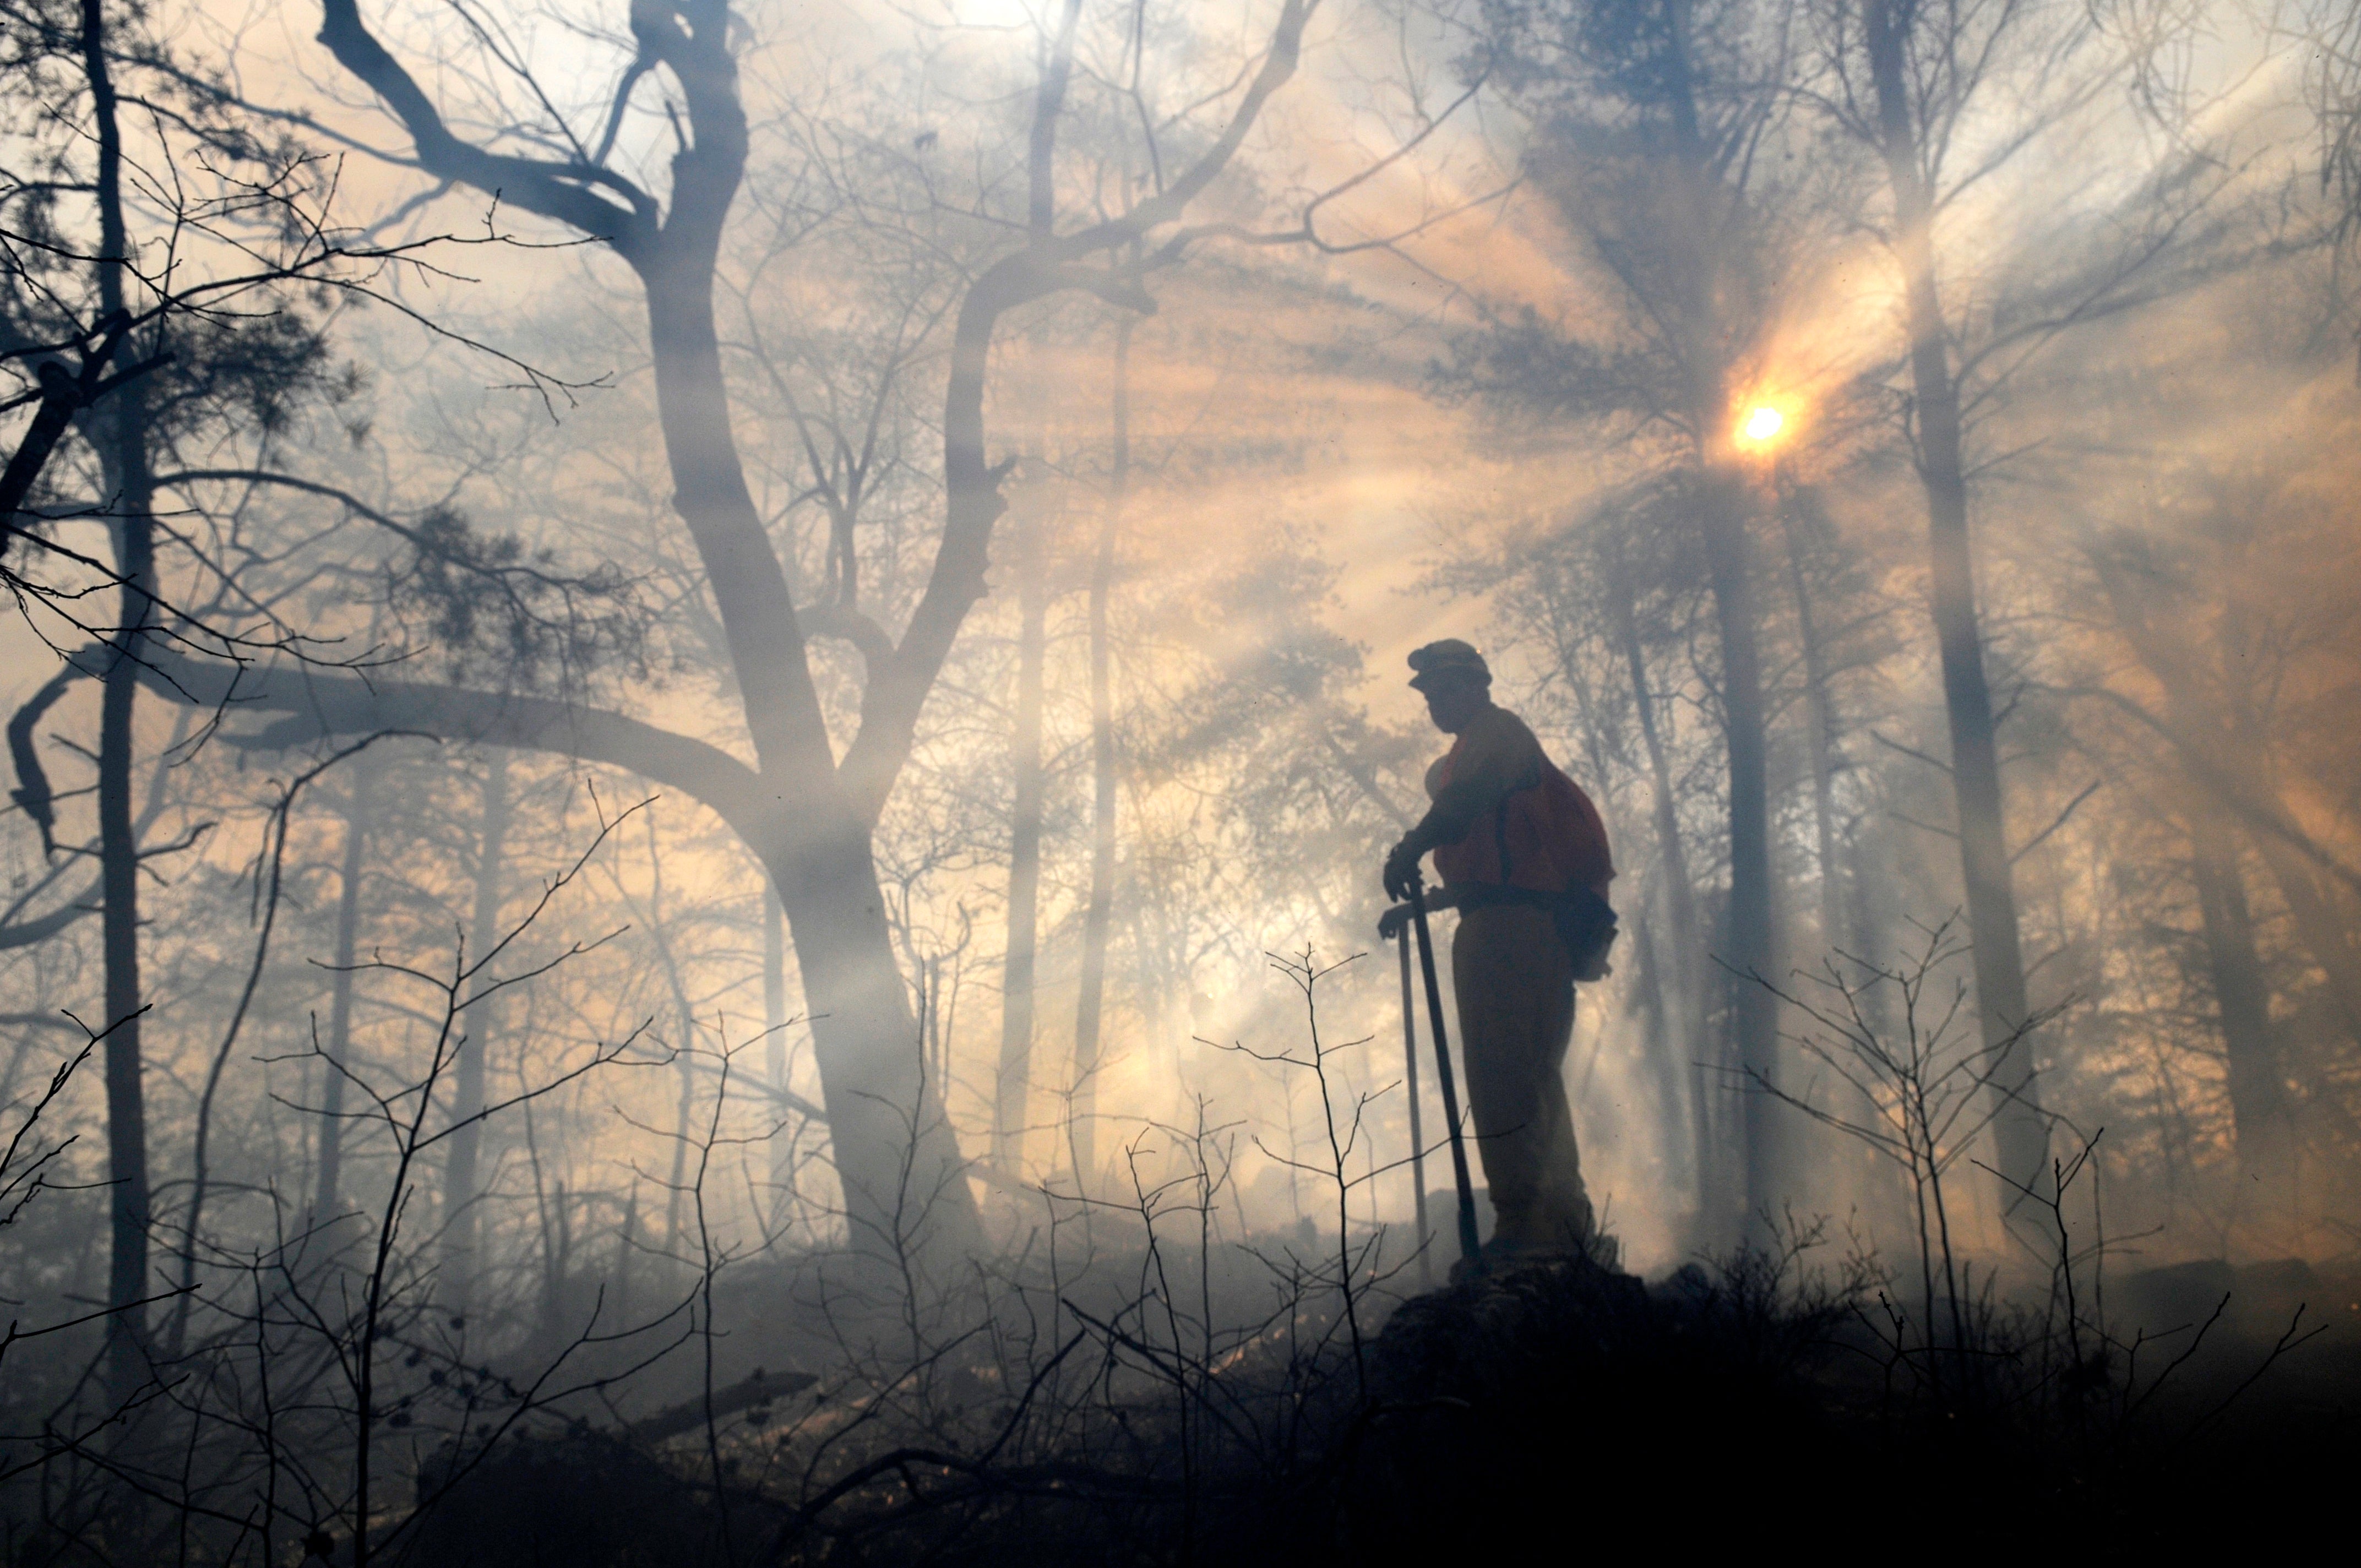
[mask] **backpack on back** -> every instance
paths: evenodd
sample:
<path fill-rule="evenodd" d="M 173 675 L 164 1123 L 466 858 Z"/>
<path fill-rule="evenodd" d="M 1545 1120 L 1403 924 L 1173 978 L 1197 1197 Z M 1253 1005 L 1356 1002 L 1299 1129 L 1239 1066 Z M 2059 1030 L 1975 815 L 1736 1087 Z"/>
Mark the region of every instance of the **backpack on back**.
<path fill-rule="evenodd" d="M 1488 885 L 1501 891 L 1463 900 L 1467 906 L 1485 902 L 1528 904 L 1551 909 L 1558 936 L 1568 950 L 1576 981 L 1596 981 L 1609 974 L 1609 955 L 1620 928 L 1604 890 L 1614 872 L 1603 822 L 1588 795 L 1564 772 L 1543 758 L 1538 779 L 1502 796 L 1488 825 L 1480 821 L 1461 842 L 1435 850 L 1436 868 L 1451 886 Z"/>

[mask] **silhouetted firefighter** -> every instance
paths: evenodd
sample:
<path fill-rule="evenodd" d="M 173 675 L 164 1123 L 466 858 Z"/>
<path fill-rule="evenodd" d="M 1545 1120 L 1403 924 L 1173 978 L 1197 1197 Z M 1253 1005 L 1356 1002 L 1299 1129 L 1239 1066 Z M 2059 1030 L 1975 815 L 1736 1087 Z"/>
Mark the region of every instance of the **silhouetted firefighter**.
<path fill-rule="evenodd" d="M 1614 872 L 1605 829 L 1593 802 L 1547 755 L 1525 722 L 1490 700 L 1491 674 L 1480 652 L 1465 641 L 1444 639 L 1411 653 L 1411 686 L 1424 694 L 1433 723 L 1455 741 L 1425 776 L 1432 807 L 1387 856 L 1382 877 L 1388 896 L 1409 901 L 1387 911 L 1378 928 L 1389 939 L 1401 936 L 1415 904 L 1463 913 L 1453 944 L 1454 979 L 1470 1105 L 1497 1223 L 1484 1255 L 1495 1259 L 1587 1253 L 1595 1239 L 1595 1217 L 1584 1188 L 1562 1069 L 1575 1015 L 1574 982 L 1602 978 L 1617 923 L 1604 894 Z M 1419 861 L 1431 850 L 1444 887 L 1425 895 Z"/>

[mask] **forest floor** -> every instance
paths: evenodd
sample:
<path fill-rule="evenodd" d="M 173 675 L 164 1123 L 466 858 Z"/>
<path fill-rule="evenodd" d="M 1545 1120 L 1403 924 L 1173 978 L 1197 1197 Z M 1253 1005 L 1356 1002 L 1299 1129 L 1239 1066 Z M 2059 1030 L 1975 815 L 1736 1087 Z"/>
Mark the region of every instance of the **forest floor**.
<path fill-rule="evenodd" d="M 496 1457 L 413 1538 L 413 1562 L 656 1566 L 751 1563 L 1325 1563 L 1621 1551 L 1686 1558 L 1798 1547 L 1838 1553 L 1907 1552 L 1940 1562 L 1989 1552 L 2184 1558 L 2199 1545 L 2244 1551 L 2343 1530 L 2361 1437 L 2361 1281 L 2288 1264 L 2236 1273 L 2198 1265 L 2126 1278 L 2116 1310 L 2161 1326 L 2100 1337 L 2082 1317 L 1983 1300 L 1932 1351 L 1870 1290 L 1803 1290 L 1767 1260 L 1741 1258 L 1713 1272 L 1694 1266 L 1653 1284 L 1585 1263 L 1522 1265 L 1409 1299 L 1348 1352 L 1334 1335 L 1319 1367 L 1297 1354 L 1239 1358 L 1218 1373 L 1270 1397 L 1255 1409 L 1177 1376 L 1170 1396 L 1069 1412 L 1020 1444 L 954 1446 L 884 1436 L 849 1445 L 820 1500 L 784 1486 L 784 1469 L 716 1488 L 720 1449 L 695 1433 L 658 1451 L 581 1435 Z"/>
<path fill-rule="evenodd" d="M 2217 1264 L 2136 1276 L 2124 1293 L 2159 1327 L 2066 1345 L 2038 1310 L 1988 1304 L 1966 1324 L 1964 1354 L 1926 1354 L 1900 1348 L 1880 1301 L 1775 1300 L 1690 1270 L 1653 1288 L 1564 1269 L 1497 1277 L 1410 1304 L 1388 1328 L 1388 1349 L 1412 1377 L 1395 1398 L 1455 1398 L 1393 1445 L 1394 1479 L 1419 1478 L 1435 1507 L 1369 1513 L 1438 1547 L 1456 1539 L 1488 1548 L 1595 1523 L 1635 1545 L 1749 1552 L 1779 1540 L 1839 1552 L 1908 1550 L 1941 1562 L 1990 1551 L 2180 1559 L 2199 1544 L 2246 1550 L 2345 1525 L 2342 1520 L 2361 1437 L 2361 1278 L 2327 1278 L 2297 1266 L 2222 1283 Z"/>

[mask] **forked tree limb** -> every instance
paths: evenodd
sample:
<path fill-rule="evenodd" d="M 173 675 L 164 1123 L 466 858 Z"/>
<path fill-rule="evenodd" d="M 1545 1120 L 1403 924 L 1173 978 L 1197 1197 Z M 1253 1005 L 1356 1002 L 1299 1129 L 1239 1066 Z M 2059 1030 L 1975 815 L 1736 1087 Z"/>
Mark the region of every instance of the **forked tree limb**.
<path fill-rule="evenodd" d="M 1258 70 L 1216 140 L 1166 189 L 1126 213 L 1059 236 L 1036 209 L 1031 241 L 987 268 L 971 287 L 957 315 L 944 416 L 946 523 L 927 587 L 889 661 L 871 667 L 859 733 L 845 755 L 839 773 L 857 809 L 873 825 L 914 744 L 918 716 L 969 611 L 986 594 L 991 532 L 1005 505 L 985 456 L 983 400 L 992 337 L 1000 320 L 1011 311 L 1068 290 L 1084 289 L 1131 309 L 1153 310 L 1135 271 L 1088 267 L 1090 258 L 1123 248 L 1182 218 L 1190 205 L 1230 163 L 1270 97 L 1295 74 L 1305 28 L 1321 0 L 1287 0 Z M 1037 103 L 1037 122 L 1060 102 L 1064 82 L 1053 71 Z M 1071 48 L 1071 35 L 1060 32 L 1060 48 Z M 1037 135 L 1036 162 L 1046 156 Z"/>
<path fill-rule="evenodd" d="M 657 228 L 653 200 L 625 178 L 591 162 L 542 160 L 493 153 L 456 136 L 409 71 L 371 35 L 358 15 L 357 0 L 323 0 L 323 21 L 317 38 L 344 68 L 368 86 L 401 122 L 412 139 L 421 167 L 438 177 L 469 184 L 609 242 L 628 257 L 644 248 Z"/>

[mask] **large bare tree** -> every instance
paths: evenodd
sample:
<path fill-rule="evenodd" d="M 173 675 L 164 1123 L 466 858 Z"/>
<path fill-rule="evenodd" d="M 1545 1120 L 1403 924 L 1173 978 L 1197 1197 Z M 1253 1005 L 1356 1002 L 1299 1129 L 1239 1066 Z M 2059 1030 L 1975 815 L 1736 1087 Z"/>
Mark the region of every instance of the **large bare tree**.
<path fill-rule="evenodd" d="M 693 795 L 726 819 L 768 870 L 785 910 L 811 1014 L 835 1157 L 857 1245 L 912 1245 L 924 1234 L 956 1245 L 972 1234 L 973 1212 L 952 1132 L 921 1088 L 917 1028 L 895 954 L 872 851 L 874 827 L 912 748 L 922 709 L 968 611 L 983 594 L 1002 474 L 986 459 L 985 392 L 994 332 L 1011 312 L 1080 289 L 1135 309 L 1153 308 L 1141 280 L 1177 260 L 1194 234 L 1180 226 L 1191 205 L 1231 162 L 1271 96 L 1291 77 L 1316 0 L 1286 0 L 1237 88 L 1210 105 L 1194 157 L 1120 211 L 1060 227 L 1055 157 L 1080 3 L 1067 5 L 1035 94 L 1020 237 L 974 276 L 957 308 L 943 413 L 945 522 L 926 587 L 897 640 L 841 599 L 816 615 L 798 606 L 745 479 L 714 316 L 715 269 L 750 148 L 732 41 L 741 25 L 722 0 L 635 0 L 629 14 L 634 49 L 598 132 L 577 137 L 559 117 L 549 130 L 564 151 L 528 157 L 482 145 L 456 131 L 417 78 L 375 37 L 353 0 L 324 0 L 320 42 L 398 121 L 427 176 L 498 196 L 598 242 L 631 267 L 644 297 L 659 417 L 679 516 L 692 538 L 726 641 L 752 761 L 646 721 L 550 697 L 159 658 L 149 667 L 176 698 L 282 713 L 266 738 L 288 745 L 327 734 L 400 728 L 611 763 Z M 634 93 L 662 80 L 680 110 L 668 200 L 635 180 L 610 159 Z M 825 630 L 852 640 L 867 663 L 858 730 L 840 758 L 829 740 L 805 641 Z"/>

